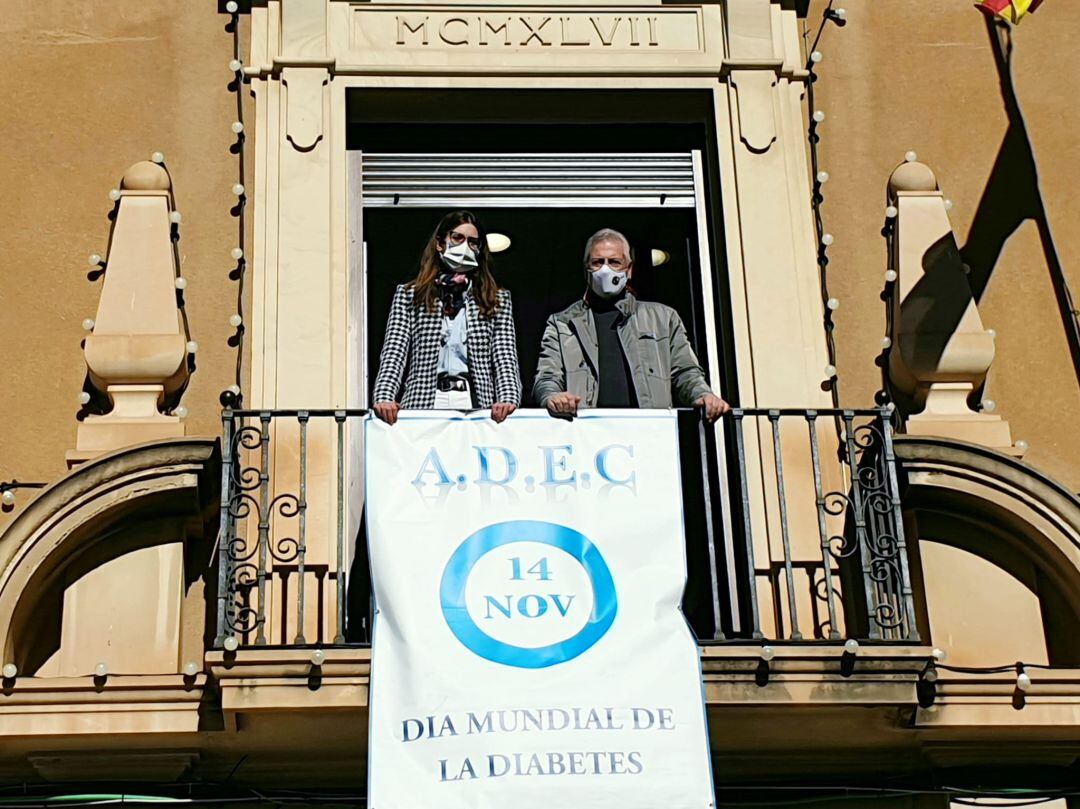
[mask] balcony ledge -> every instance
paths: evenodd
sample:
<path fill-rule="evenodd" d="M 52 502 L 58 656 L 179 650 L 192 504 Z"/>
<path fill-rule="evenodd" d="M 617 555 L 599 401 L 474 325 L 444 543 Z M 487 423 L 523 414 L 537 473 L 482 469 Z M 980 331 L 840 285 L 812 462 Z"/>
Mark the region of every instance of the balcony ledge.
<path fill-rule="evenodd" d="M 163 734 L 194 733 L 200 729 L 200 708 L 208 678 L 204 673 L 189 678 L 179 674 L 157 675 L 110 675 L 106 678 L 84 677 L 22 677 L 4 681 L 0 697 L 0 737 L 38 737 L 95 734 Z"/>

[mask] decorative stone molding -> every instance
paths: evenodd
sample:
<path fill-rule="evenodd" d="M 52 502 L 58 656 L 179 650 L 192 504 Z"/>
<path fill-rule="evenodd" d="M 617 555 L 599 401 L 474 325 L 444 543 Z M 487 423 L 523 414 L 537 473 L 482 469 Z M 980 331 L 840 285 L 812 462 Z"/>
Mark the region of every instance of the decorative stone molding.
<path fill-rule="evenodd" d="M 217 439 L 176 439 L 129 448 L 89 461 L 42 491 L 0 535 L 0 659 L 16 663 L 21 673 L 33 674 L 50 649 L 42 650 L 45 622 L 42 604 L 56 604 L 63 596 L 65 572 L 71 565 L 104 564 L 132 547 L 157 546 L 168 539 L 148 530 L 130 546 L 116 547 L 117 528 L 171 518 L 183 523 L 192 519 L 200 532 L 205 511 L 213 504 L 220 473 L 220 454 Z M 149 563 L 143 573 L 148 599 L 155 600 L 154 587 L 184 590 L 174 635 L 160 640 L 171 647 L 177 671 L 185 660 L 201 661 L 203 649 L 200 616 L 206 613 L 201 588 L 186 587 L 184 581 L 162 581 L 160 569 Z M 92 673 L 97 659 L 82 660 L 87 674 Z M 167 569 L 182 576 L 183 562 Z M 192 641 L 185 632 L 194 632 Z"/>
<path fill-rule="evenodd" d="M 113 449 L 155 439 L 182 436 L 185 430 L 181 418 L 160 412 L 167 399 L 176 400 L 189 379 L 187 335 L 178 305 L 175 284 L 178 272 L 172 240 L 170 214 L 175 210 L 170 177 L 163 167 L 147 161 L 133 165 L 124 176 L 108 254 L 102 292 L 91 334 L 86 338 L 84 350 L 90 384 L 111 403 L 111 410 L 103 415 L 88 415 L 78 427 L 75 451 L 67 453 L 70 465 Z"/>
<path fill-rule="evenodd" d="M 898 275 L 893 308 L 889 378 L 907 416 L 906 433 L 950 437 L 1003 449 L 1013 449 L 1009 425 L 999 416 L 973 410 L 970 399 L 984 383 L 995 354 L 993 335 L 983 326 L 961 259 L 942 194 L 933 171 L 922 163 L 908 162 L 897 168 L 890 177 L 888 195 L 897 210 L 893 248 L 893 266 Z"/>
<path fill-rule="evenodd" d="M 281 81 L 285 85 L 286 105 L 286 132 L 289 140 L 299 151 L 307 151 L 313 148 L 322 137 L 324 108 L 323 99 L 323 88 L 329 79 L 329 72 L 324 68 L 284 67 L 281 71 Z"/>

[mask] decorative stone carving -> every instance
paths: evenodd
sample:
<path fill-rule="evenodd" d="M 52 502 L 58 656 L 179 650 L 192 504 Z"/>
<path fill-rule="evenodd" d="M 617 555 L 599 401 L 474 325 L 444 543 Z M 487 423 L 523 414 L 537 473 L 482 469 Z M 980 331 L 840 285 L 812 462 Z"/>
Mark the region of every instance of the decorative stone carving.
<path fill-rule="evenodd" d="M 67 454 L 70 465 L 108 451 L 140 442 L 185 435 L 181 418 L 160 412 L 166 400 L 175 400 L 189 380 L 187 333 L 177 303 L 175 281 L 178 274 L 171 234 L 170 214 L 174 209 L 170 177 L 162 166 L 144 161 L 131 167 L 124 177 L 106 265 L 103 287 L 92 332 L 86 339 L 84 349 L 90 384 L 110 401 L 112 410 L 102 415 L 88 415 L 78 428 L 76 450 Z"/>
<path fill-rule="evenodd" d="M 736 93 L 740 139 L 752 152 L 762 153 L 768 150 L 777 137 L 774 101 L 775 97 L 776 75 L 772 70 L 745 70 L 739 69 L 731 71 L 729 80 Z"/>
<path fill-rule="evenodd" d="M 330 77 L 326 68 L 287 67 L 281 70 L 282 81 L 286 88 L 287 130 L 287 137 L 298 150 L 307 151 L 313 148 L 323 136 L 323 87 Z"/>
<path fill-rule="evenodd" d="M 889 180 L 889 200 L 897 209 L 893 247 L 893 265 L 898 274 L 893 302 L 892 350 L 889 356 L 889 380 L 905 413 L 907 434 L 949 437 L 1012 451 L 1012 442 L 1008 423 L 996 415 L 973 410 L 970 400 L 985 381 L 995 353 L 993 336 L 983 325 L 963 267 L 942 194 L 930 167 L 911 161 L 896 168 Z"/>

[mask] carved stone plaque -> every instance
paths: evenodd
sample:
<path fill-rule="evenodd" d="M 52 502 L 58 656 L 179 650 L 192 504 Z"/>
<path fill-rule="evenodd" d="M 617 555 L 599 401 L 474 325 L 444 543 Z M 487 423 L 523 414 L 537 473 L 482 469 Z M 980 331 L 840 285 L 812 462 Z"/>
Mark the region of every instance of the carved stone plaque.
<path fill-rule="evenodd" d="M 373 61 L 375 56 L 382 62 L 421 66 L 462 62 L 476 64 L 553 64 L 610 62 L 614 64 L 641 64 L 637 60 L 659 64 L 680 64 L 672 61 L 672 55 L 683 55 L 687 66 L 703 64 L 703 57 L 711 51 L 703 7 L 666 7 L 661 5 L 572 7 L 463 6 L 459 7 L 371 5 L 351 6 L 350 50 L 360 63 Z"/>

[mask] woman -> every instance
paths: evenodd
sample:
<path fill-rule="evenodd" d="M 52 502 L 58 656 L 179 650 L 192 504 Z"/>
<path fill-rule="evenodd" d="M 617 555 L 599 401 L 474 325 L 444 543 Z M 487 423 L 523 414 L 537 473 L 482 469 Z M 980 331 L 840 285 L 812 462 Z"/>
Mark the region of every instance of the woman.
<path fill-rule="evenodd" d="M 392 302 L 374 390 L 374 412 L 385 423 L 395 424 L 399 409 L 488 409 L 494 422 L 502 422 L 520 403 L 521 386 L 510 292 L 499 288 L 490 272 L 491 256 L 483 229 L 471 212 L 459 211 L 443 216 L 424 250 L 416 279 L 398 286 Z"/>

